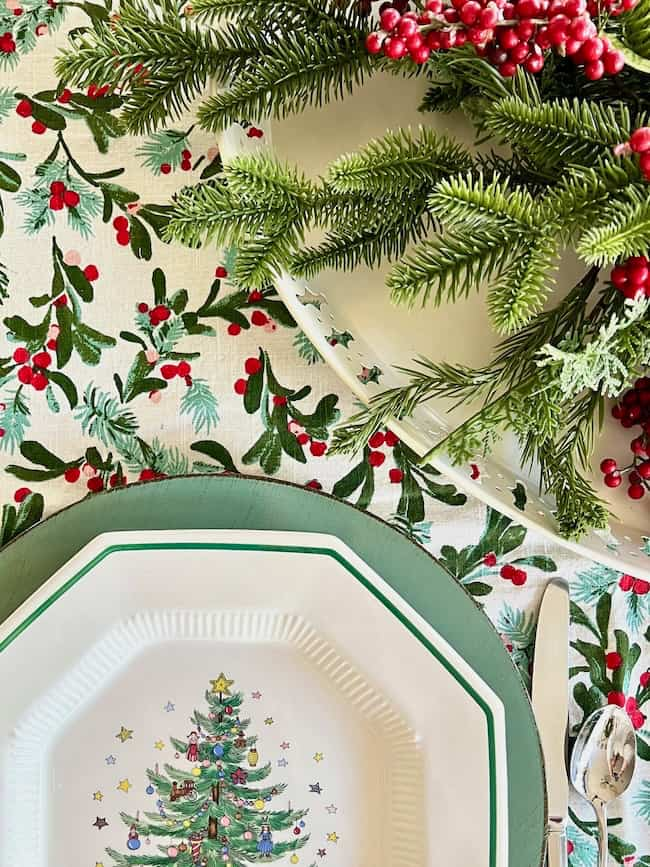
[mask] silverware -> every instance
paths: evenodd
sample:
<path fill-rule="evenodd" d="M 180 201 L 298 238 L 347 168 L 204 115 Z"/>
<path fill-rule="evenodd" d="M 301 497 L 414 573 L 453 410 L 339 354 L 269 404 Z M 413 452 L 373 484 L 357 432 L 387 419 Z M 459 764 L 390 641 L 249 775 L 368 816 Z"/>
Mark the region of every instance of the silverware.
<path fill-rule="evenodd" d="M 576 741 L 571 758 L 570 772 L 572 784 L 578 792 L 592 804 L 596 813 L 599 835 L 599 856 L 598 867 L 606 867 L 608 858 L 608 835 L 606 815 L 607 805 L 625 792 L 631 781 L 635 769 L 636 753 L 636 739 L 633 726 L 626 712 L 618 706 L 610 705 L 593 712 L 585 721 Z"/>
<path fill-rule="evenodd" d="M 568 777 L 566 767 L 566 741 L 568 722 L 568 693 L 569 597 L 568 586 L 565 581 L 557 579 L 550 582 L 545 591 L 540 608 L 536 637 L 532 682 L 532 703 L 544 755 L 548 812 L 547 839 L 547 855 L 549 867 L 566 867 L 567 861 Z"/>

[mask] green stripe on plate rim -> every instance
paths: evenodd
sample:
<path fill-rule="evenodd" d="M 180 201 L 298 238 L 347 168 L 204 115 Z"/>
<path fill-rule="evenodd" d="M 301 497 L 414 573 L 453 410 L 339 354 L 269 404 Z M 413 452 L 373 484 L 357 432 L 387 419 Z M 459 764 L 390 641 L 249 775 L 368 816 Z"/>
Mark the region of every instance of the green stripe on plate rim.
<path fill-rule="evenodd" d="M 59 587 L 54 593 L 35 608 L 0 644 L 0 654 L 61 597 L 96 566 L 113 553 L 128 551 L 163 550 L 213 550 L 258 551 L 323 555 L 333 558 L 364 586 L 385 608 L 391 612 L 465 690 L 484 712 L 487 721 L 490 813 L 490 828 L 489 859 L 490 867 L 496 867 L 497 815 L 496 759 L 494 721 L 491 709 L 487 703 L 447 659 L 423 634 L 400 609 L 385 596 L 376 586 L 337 551 L 324 547 L 318 547 L 269 544 L 174 542 L 176 543 L 125 543 L 108 546 Z"/>

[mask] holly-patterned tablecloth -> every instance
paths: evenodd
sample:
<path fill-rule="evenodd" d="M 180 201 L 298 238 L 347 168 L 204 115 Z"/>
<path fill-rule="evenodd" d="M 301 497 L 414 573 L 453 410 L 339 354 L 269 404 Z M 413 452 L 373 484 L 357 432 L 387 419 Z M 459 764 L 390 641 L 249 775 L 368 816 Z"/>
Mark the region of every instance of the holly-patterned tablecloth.
<path fill-rule="evenodd" d="M 611 856 L 618 864 L 650 865 L 650 586 L 647 582 L 580 559 L 459 493 L 430 467 L 417 467 L 412 454 L 390 434 L 378 432 L 363 453 L 351 460 L 326 457 L 333 425 L 352 410 L 353 402 L 270 289 L 249 295 L 229 283 L 233 251 L 190 250 L 161 243 L 168 200 L 182 186 L 218 170 L 217 141 L 192 126 L 191 117 L 149 137 L 121 137 L 116 117 L 121 100 L 98 85 L 83 93 L 58 90 L 53 61 L 71 26 L 85 25 L 100 7 L 68 8 L 47 0 L 4 0 L 0 13 L 0 190 L 4 233 L 0 241 L 0 488 L 2 544 L 43 516 L 106 487 L 169 474 L 226 470 L 268 474 L 340 496 L 380 515 L 432 551 L 485 607 L 525 682 L 529 684 L 536 615 L 544 586 L 553 574 L 569 578 L 572 590 L 571 724 L 574 730 L 592 709 L 609 701 L 625 705 L 637 731 L 639 764 L 632 790 L 611 810 Z M 569 845 L 571 867 L 596 865 L 593 817 L 587 805 L 574 800 Z M 332 340 L 349 341 L 353 336 L 332 332 Z M 264 134 L 244 125 L 242 135 Z"/>

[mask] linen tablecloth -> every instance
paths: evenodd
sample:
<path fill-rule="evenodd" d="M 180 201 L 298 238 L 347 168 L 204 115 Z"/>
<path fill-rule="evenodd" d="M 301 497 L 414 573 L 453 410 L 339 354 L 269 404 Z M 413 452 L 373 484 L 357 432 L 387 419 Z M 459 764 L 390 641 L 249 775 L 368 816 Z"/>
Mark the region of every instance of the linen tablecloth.
<path fill-rule="evenodd" d="M 159 239 L 172 193 L 218 170 L 217 141 L 185 119 L 149 137 L 122 137 L 116 118 L 121 100 L 98 83 L 82 92 L 59 89 L 53 61 L 71 26 L 85 25 L 100 7 L 40 0 L 4 0 L 0 13 L 0 191 L 4 234 L 0 239 L 0 493 L 3 544 L 40 518 L 103 488 L 167 475 L 228 470 L 270 475 L 334 494 L 369 509 L 430 550 L 485 608 L 526 684 L 530 682 L 537 609 L 546 583 L 555 574 L 570 580 L 572 593 L 571 720 L 573 734 L 587 713 L 605 702 L 624 704 L 638 733 L 639 768 L 630 792 L 611 810 L 611 857 L 621 864 L 650 866 L 650 584 L 582 559 L 459 493 L 431 468 L 418 468 L 414 455 L 389 433 L 378 432 L 363 453 L 350 459 L 326 456 L 334 424 L 354 410 L 354 401 L 323 362 L 272 291 L 244 293 L 229 282 L 235 252 L 167 246 Z M 595 826 L 590 808 L 574 798 L 568 848 L 571 867 L 596 865 Z M 263 131 L 243 123 L 241 136 L 261 136 Z M 347 343 L 354 336 L 333 331 L 331 339 Z"/>

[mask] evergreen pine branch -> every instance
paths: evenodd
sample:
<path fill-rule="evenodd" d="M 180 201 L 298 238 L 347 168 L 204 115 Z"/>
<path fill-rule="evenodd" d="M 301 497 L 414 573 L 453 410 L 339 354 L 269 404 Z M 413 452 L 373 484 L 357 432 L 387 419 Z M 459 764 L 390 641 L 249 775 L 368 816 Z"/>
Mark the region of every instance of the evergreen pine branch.
<path fill-rule="evenodd" d="M 241 155 L 225 164 L 225 175 L 231 192 L 242 201 L 256 202 L 268 208 L 300 207 L 304 210 L 311 205 L 316 194 L 316 188 L 297 168 L 283 164 L 268 153 L 251 155 Z"/>
<path fill-rule="evenodd" d="M 534 104 L 530 104 L 516 97 L 509 97 L 490 103 L 483 113 L 483 121 L 491 133 L 507 142 L 513 147 L 521 147 L 543 166 L 552 163 L 583 163 L 590 167 L 598 157 L 610 155 L 614 145 L 627 141 L 631 132 L 631 121 L 628 109 L 622 106 L 615 108 L 588 101 L 560 99 Z"/>
<path fill-rule="evenodd" d="M 277 279 L 277 274 L 286 265 L 289 260 L 291 250 L 296 241 L 296 233 L 288 223 L 281 223 L 272 234 L 260 235 L 249 239 L 241 244 L 238 250 L 234 279 L 238 286 L 249 289 L 254 289 Z"/>
<path fill-rule="evenodd" d="M 552 275 L 555 268 L 554 261 L 557 254 L 557 246 L 552 238 L 542 235 L 537 240 L 512 252 L 509 264 L 504 268 L 490 288 L 487 301 L 491 320 L 497 332 L 501 334 L 510 334 L 518 330 L 540 312 L 546 300 L 554 282 Z"/>
<path fill-rule="evenodd" d="M 633 9 L 627 11 L 621 20 L 623 43 L 643 58 L 650 59 L 650 0 L 640 0 Z"/>
<path fill-rule="evenodd" d="M 424 307 L 431 297 L 434 304 L 439 305 L 443 300 L 454 301 L 478 290 L 481 285 L 500 273 L 507 262 L 504 258 L 504 252 L 510 239 L 500 231 L 486 231 L 477 229 L 462 237 L 448 232 L 422 244 L 405 259 L 396 265 L 391 272 L 387 281 L 393 300 L 412 306 L 418 298 Z"/>
<path fill-rule="evenodd" d="M 279 119 L 301 111 L 310 106 L 320 106 L 333 99 L 340 99 L 350 93 L 368 77 L 376 66 L 372 64 L 366 49 L 362 30 L 351 34 L 339 28 L 333 23 L 319 27 L 317 32 L 298 31 L 285 33 L 280 43 L 271 44 L 265 54 L 259 57 L 254 67 L 240 75 L 229 89 L 206 100 L 198 110 L 199 123 L 207 130 L 216 132 L 243 118 L 259 118 L 269 114 Z"/>
<path fill-rule="evenodd" d="M 445 175 L 469 169 L 473 161 L 465 149 L 445 136 L 441 136 L 429 127 L 420 127 L 415 133 L 409 129 L 390 131 L 382 138 L 373 140 L 358 152 L 341 156 L 328 168 L 328 181 L 336 192 L 365 192 L 387 196 L 392 191 L 404 193 L 410 190 L 418 190 L 425 184 L 431 185 Z"/>
<path fill-rule="evenodd" d="M 302 22 L 313 25 L 334 20 L 340 25 L 356 29 L 363 27 L 366 22 L 364 18 L 358 14 L 355 3 L 339 3 L 334 0 L 197 0 L 192 4 L 193 14 L 203 20 L 212 21 L 236 18 L 241 24 L 258 24 L 280 20 L 295 22 Z"/>
<path fill-rule="evenodd" d="M 577 253 L 588 262 L 600 265 L 633 256 L 646 254 L 650 245 L 650 199 L 639 190 L 639 195 L 632 195 L 625 201 L 618 199 L 611 200 L 608 207 L 601 211 L 600 218 L 593 227 L 584 232 L 577 246 Z M 629 188 L 628 193 L 634 192 Z"/>
<path fill-rule="evenodd" d="M 470 173 L 441 180 L 435 187 L 428 200 L 428 207 L 433 216 L 446 226 L 470 229 L 481 228 L 488 231 L 495 227 L 529 233 L 538 229 L 539 219 L 537 207 L 530 193 L 522 188 L 510 189 L 508 183 L 497 176 L 487 183 L 482 174 L 474 175 Z"/>

